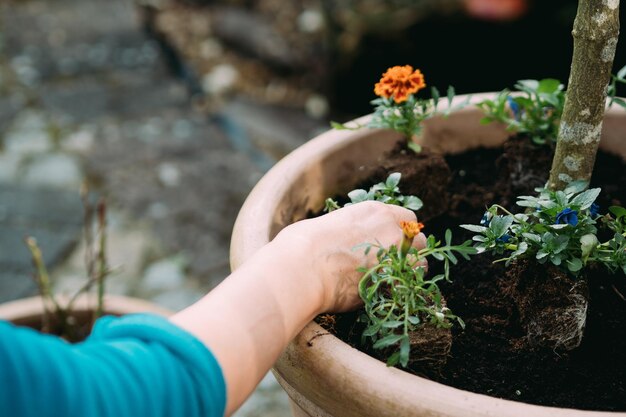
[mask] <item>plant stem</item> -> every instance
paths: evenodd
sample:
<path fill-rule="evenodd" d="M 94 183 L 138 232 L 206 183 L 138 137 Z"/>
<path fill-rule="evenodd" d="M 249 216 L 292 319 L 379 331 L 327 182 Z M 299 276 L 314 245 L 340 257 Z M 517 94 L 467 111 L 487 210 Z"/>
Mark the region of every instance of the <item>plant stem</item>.
<path fill-rule="evenodd" d="M 104 303 L 105 279 L 107 274 L 106 245 L 107 236 L 106 231 L 106 206 L 104 200 L 100 200 L 97 207 L 99 235 L 98 256 L 97 287 L 97 305 L 95 313 L 95 318 L 101 317 L 103 313 Z"/>
<path fill-rule="evenodd" d="M 619 32 L 619 0 L 579 0 L 577 14 L 572 33 L 574 40 L 574 50 L 564 109 L 561 121 L 557 143 L 547 188 L 554 190 L 564 189 L 571 181 L 578 180 L 589 181 L 591 176 L 600 139 L 603 118 L 605 110 L 608 84 L 611 78 L 611 73 Z"/>
<path fill-rule="evenodd" d="M 42 331 L 47 332 L 51 331 L 52 316 L 53 314 L 50 310 L 49 303 L 51 303 L 58 318 L 56 319 L 60 321 L 59 325 L 65 327 L 64 312 L 60 305 L 57 302 L 52 292 L 51 285 L 48 272 L 44 262 L 41 250 L 33 237 L 27 237 L 25 240 L 31 254 L 32 260 L 36 270 L 36 274 L 35 279 L 44 304 L 44 313 L 42 319 Z"/>

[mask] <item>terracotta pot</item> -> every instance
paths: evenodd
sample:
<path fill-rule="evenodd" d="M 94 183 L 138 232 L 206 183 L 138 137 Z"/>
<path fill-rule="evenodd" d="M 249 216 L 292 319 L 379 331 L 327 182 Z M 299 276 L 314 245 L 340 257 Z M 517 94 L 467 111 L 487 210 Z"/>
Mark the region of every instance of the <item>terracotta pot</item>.
<path fill-rule="evenodd" d="M 37 296 L 0 304 L 0 319 L 9 321 L 15 324 L 35 328 L 41 328 L 43 312 L 44 312 L 43 301 L 41 297 Z M 119 316 L 136 313 L 150 313 L 168 317 L 172 312 L 153 303 L 140 299 L 108 294 L 105 296 L 104 305 L 104 314 Z M 93 313 L 93 309 L 96 304 L 94 296 L 81 296 L 76 302 L 73 310 L 78 321 L 85 317 L 85 320 L 90 320 Z M 67 303 L 67 299 L 60 297 L 59 302 L 63 304 Z"/>
<path fill-rule="evenodd" d="M 406 416 L 509 417 L 559 417 L 626 416 L 626 413 L 596 412 L 538 406 L 490 397 L 461 390 L 415 376 L 396 368 L 389 368 L 383 363 L 351 347 L 312 322 L 291 342 L 275 365 L 274 372 L 291 399 L 295 416 L 390 417 Z M 357 131 L 329 131 L 312 140 L 289 155 L 267 173 L 253 190 L 241 209 L 234 230 L 231 245 L 231 267 L 236 269 L 257 250 L 272 239 L 283 227 L 306 216 L 307 210 L 319 211 L 326 197 L 353 189 L 358 182 L 365 179 L 377 165 L 379 155 L 392 148 L 399 138 L 397 134 L 387 131 L 362 129 Z M 478 124 L 482 114 L 473 106 L 444 119 L 429 120 L 419 143 L 446 153 L 457 153 L 480 146 L 492 147 L 500 145 L 508 136 L 502 126 Z M 612 108 L 605 118 L 602 148 L 626 158 L 626 111 Z M 486 95 L 474 95 L 472 102 L 482 99 Z M 365 124 L 367 117 L 358 121 Z"/>

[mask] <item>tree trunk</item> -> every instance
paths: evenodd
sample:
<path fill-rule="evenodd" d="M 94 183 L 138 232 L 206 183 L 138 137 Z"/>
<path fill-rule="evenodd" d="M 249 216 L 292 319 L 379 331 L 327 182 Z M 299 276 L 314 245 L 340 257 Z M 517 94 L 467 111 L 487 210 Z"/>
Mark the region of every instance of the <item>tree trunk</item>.
<path fill-rule="evenodd" d="M 607 93 L 607 87 L 609 82 L 619 34 L 619 0 L 579 0 L 578 9 L 572 33 L 574 40 L 574 50 L 564 110 L 562 115 L 556 150 L 552 165 L 548 187 L 553 190 L 562 189 L 571 181 L 582 180 L 589 182 L 592 173 L 601 133 Z"/>

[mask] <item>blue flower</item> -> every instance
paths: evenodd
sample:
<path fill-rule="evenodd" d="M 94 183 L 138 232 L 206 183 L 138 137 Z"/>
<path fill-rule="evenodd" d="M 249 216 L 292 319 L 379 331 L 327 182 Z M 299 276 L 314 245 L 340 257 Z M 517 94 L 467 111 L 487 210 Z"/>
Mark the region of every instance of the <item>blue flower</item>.
<path fill-rule="evenodd" d="M 508 96 L 507 98 L 507 102 L 511 111 L 512 112 L 515 119 L 515 120 L 519 121 L 520 117 L 520 107 L 519 105 L 512 97 Z"/>
<path fill-rule="evenodd" d="M 482 217 L 480 221 L 480 225 L 483 226 L 488 227 L 493 216 L 492 212 L 486 211 Z"/>
<path fill-rule="evenodd" d="M 506 234 L 505 234 L 495 240 L 497 241 L 495 242 L 502 243 L 507 243 L 510 241 L 511 237 L 510 235 Z"/>
<path fill-rule="evenodd" d="M 578 223 L 578 212 L 570 208 L 566 208 L 556 215 L 556 224 L 568 224 L 575 227 Z"/>
<path fill-rule="evenodd" d="M 589 209 L 589 214 L 593 217 L 595 217 L 599 215 L 600 206 L 598 204 L 594 203 L 592 203 Z"/>

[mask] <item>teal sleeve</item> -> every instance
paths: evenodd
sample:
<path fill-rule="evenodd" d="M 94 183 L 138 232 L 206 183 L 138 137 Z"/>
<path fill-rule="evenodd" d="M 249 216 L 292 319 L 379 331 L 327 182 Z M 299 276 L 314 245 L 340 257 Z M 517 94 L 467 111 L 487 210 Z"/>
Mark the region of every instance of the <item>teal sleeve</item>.
<path fill-rule="evenodd" d="M 90 337 L 82 343 L 70 344 L 57 337 L 42 334 L 27 328 L 18 328 L 6 322 L 0 322 L 0 416 L 25 417 L 200 417 L 220 417 L 224 415 L 226 403 L 226 386 L 220 366 L 210 351 L 195 337 L 163 318 L 141 314 L 119 318 L 105 317 L 98 320 Z"/>

